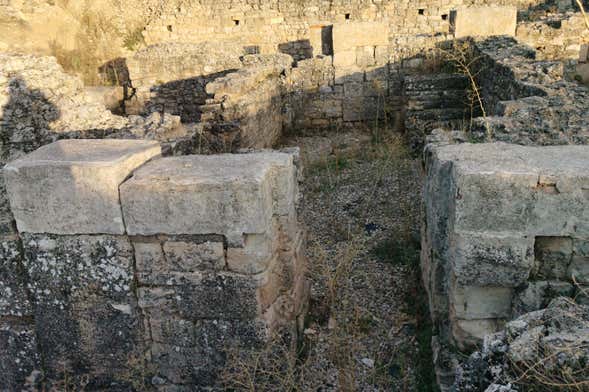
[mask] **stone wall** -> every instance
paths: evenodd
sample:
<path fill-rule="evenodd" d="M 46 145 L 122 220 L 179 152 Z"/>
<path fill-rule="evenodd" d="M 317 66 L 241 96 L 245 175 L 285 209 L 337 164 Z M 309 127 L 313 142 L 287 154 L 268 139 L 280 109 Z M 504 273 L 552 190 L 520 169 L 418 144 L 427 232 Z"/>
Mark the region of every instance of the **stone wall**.
<path fill-rule="evenodd" d="M 18 390 L 27 382 L 48 387 L 67 379 L 73 388 L 125 390 L 153 387 L 158 390 L 216 387 L 230 350 L 257 348 L 276 335 L 296 340 L 304 321 L 308 292 L 303 233 L 297 222 L 298 184 L 297 152 L 270 152 L 230 155 L 159 158 L 160 148 L 157 142 L 118 140 L 70 140 L 53 143 L 7 165 L 4 171 L 8 192 L 19 235 L 14 237 L 12 248 L 5 240 L 0 289 L 10 294 L 1 301 L 0 338 L 9 343 L 0 347 L 0 363 L 3 384 Z"/>
<path fill-rule="evenodd" d="M 127 64 L 129 72 L 129 84 L 133 89 L 128 95 L 125 104 L 127 113 L 148 115 L 154 112 L 167 113 L 180 116 L 184 123 L 197 122 L 201 119 L 199 107 L 205 103 L 207 96 L 205 89 L 206 84 L 216 79 L 242 67 L 240 59 L 245 53 L 244 49 L 237 44 L 206 42 L 198 44 L 180 43 L 172 43 L 153 45 L 139 51 L 132 57 L 127 60 Z"/>
<path fill-rule="evenodd" d="M 583 146 L 530 147 L 496 143 L 492 144 L 430 144 L 426 149 L 425 211 L 422 241 L 422 272 L 438 337 L 438 344 L 453 346 L 468 351 L 481 343 L 484 336 L 500 330 L 505 323 L 522 314 L 544 308 L 556 296 L 576 297 L 588 284 L 589 259 L 585 248 L 589 239 L 587 191 L 589 187 L 589 147 Z M 572 285 L 575 280 L 580 286 Z"/>
<path fill-rule="evenodd" d="M 203 116 L 204 128 L 211 149 L 215 151 L 230 151 L 240 148 L 271 148 L 282 135 L 283 125 L 283 109 L 287 94 L 286 75 L 290 73 L 293 59 L 290 55 L 281 54 L 264 56 L 256 55 L 245 56 L 243 60 L 244 68 L 207 84 L 206 91 L 213 98 L 206 100 L 207 104 L 200 109 L 205 112 Z"/>
<path fill-rule="evenodd" d="M 588 144 L 588 131 L 589 119 L 586 115 L 585 103 L 589 97 L 589 90 L 576 82 L 566 80 L 564 66 L 561 61 L 537 61 L 535 51 L 527 46 L 519 44 L 514 39 L 497 37 L 475 42 L 475 56 L 480 57 L 478 77 L 487 117 L 475 119 L 471 136 L 480 140 L 492 139 L 511 143 L 541 145 L 568 144 Z"/>

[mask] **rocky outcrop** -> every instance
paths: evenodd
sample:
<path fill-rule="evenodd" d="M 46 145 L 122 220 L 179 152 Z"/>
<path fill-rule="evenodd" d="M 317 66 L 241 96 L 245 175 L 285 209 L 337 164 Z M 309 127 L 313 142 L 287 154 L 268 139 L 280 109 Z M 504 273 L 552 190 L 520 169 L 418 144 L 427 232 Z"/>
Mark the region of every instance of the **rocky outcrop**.
<path fill-rule="evenodd" d="M 567 298 L 556 298 L 544 309 L 526 314 L 508 323 L 504 331 L 486 337 L 481 351 L 475 352 L 462 364 L 457 369 L 457 380 L 454 386 L 456 391 L 515 392 L 524 386 L 541 390 L 566 390 L 567 386 L 584 390 L 589 379 L 589 369 L 586 365 L 589 361 L 589 307 L 576 304 Z"/>

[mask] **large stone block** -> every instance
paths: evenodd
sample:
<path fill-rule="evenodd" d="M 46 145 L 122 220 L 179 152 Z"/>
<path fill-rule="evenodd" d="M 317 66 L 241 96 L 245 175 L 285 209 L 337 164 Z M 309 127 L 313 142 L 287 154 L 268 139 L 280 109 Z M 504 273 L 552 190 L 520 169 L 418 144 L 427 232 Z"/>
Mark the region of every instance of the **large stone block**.
<path fill-rule="evenodd" d="M 126 140 L 62 140 L 43 147 L 32 153 L 5 166 L 4 173 L 10 204 L 20 232 L 60 234 L 123 234 L 125 230 L 119 199 L 119 185 L 139 166 L 151 159 L 160 155 L 160 148 L 157 142 Z"/>
<path fill-rule="evenodd" d="M 514 6 L 489 6 L 485 7 L 463 7 L 451 12 L 450 18 L 451 20 L 451 30 L 456 38 L 471 36 L 483 36 L 506 35 L 515 36 L 517 21 L 517 8 Z"/>
<path fill-rule="evenodd" d="M 296 175 L 292 154 L 274 152 L 246 154 L 227 154 L 212 156 L 189 156 L 163 159 L 152 162 L 137 170 L 132 178 L 121 186 L 121 201 L 128 232 L 133 235 L 178 234 L 195 234 L 199 235 L 214 234 L 226 236 L 230 246 L 243 247 L 245 234 L 264 234 L 272 232 L 272 216 L 293 214 L 297 190 Z"/>
<path fill-rule="evenodd" d="M 451 295 L 451 302 L 453 309 L 453 313 L 455 317 L 464 320 L 510 318 L 512 306 L 513 289 L 502 287 L 480 287 L 470 286 L 464 287 L 455 283 L 452 288 Z"/>
<path fill-rule="evenodd" d="M 462 285 L 489 286 L 516 287 L 527 281 L 530 275 L 530 271 L 534 263 L 534 238 L 524 237 L 501 233 L 467 233 L 459 232 L 452 237 L 452 249 L 451 260 L 454 273 L 458 282 Z"/>
<path fill-rule="evenodd" d="M 112 383 L 123 383 L 128 373 L 133 371 L 132 367 L 138 365 L 140 325 L 137 318 L 136 303 L 132 288 L 134 284 L 133 263 L 133 251 L 129 240 L 122 236 L 64 236 L 37 234 L 23 234 L 23 242 L 25 251 L 24 264 L 30 280 L 29 286 L 33 300 L 36 334 L 49 379 L 59 380 L 66 372 L 81 378 L 88 377 L 93 384 L 106 387 Z"/>
<path fill-rule="evenodd" d="M 355 53 L 356 47 L 377 46 L 384 46 L 389 45 L 389 27 L 387 23 L 373 22 L 348 22 L 333 24 L 333 46 L 335 55 L 341 52 L 352 51 Z"/>

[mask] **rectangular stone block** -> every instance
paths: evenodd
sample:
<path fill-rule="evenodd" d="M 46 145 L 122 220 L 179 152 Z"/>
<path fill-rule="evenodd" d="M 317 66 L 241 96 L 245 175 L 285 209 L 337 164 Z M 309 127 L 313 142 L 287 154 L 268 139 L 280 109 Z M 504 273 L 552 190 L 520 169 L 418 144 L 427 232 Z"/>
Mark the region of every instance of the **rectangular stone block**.
<path fill-rule="evenodd" d="M 185 234 L 201 235 L 214 234 L 226 236 L 229 246 L 243 247 L 244 234 L 257 234 L 272 233 L 272 213 L 287 214 L 293 210 L 296 187 L 296 174 L 292 154 L 273 152 L 247 154 L 227 154 L 211 156 L 187 156 L 161 159 L 150 163 L 136 171 L 133 177 L 121 186 L 121 201 L 128 233 L 132 235 Z"/>
<path fill-rule="evenodd" d="M 369 46 L 384 46 L 389 45 L 389 28 L 388 24 L 380 22 L 354 22 L 349 21 L 341 23 L 337 23 L 333 25 L 333 44 L 335 56 L 340 52 L 351 51 L 355 51 L 356 47 Z"/>
<path fill-rule="evenodd" d="M 493 286 L 516 287 L 527 281 L 534 263 L 534 238 L 513 236 L 509 234 L 497 233 L 476 233 L 461 232 L 454 234 L 452 240 L 452 253 L 450 254 L 453 271 L 459 284 L 467 286 Z"/>
<path fill-rule="evenodd" d="M 587 63 L 585 62 L 589 61 L 589 44 L 582 44 L 580 48 L 579 58 L 579 62 L 582 63 Z"/>
<path fill-rule="evenodd" d="M 484 6 L 479 7 L 462 7 L 457 10 L 452 11 L 450 17 L 451 31 L 456 38 L 471 36 L 485 36 L 504 35 L 515 36 L 517 21 L 517 8 L 514 6 Z"/>
<path fill-rule="evenodd" d="M 24 262 L 30 281 L 29 285 L 33 300 L 36 334 L 49 379 L 60 379 L 66 371 L 79 377 L 88 377 L 92 382 L 103 383 L 122 382 L 136 364 L 136 357 L 142 356 L 139 345 L 140 327 L 136 310 L 137 306 L 133 292 L 133 253 L 131 245 L 127 238 L 122 236 L 63 236 L 36 234 L 23 234 L 23 241 L 25 252 Z"/>
<path fill-rule="evenodd" d="M 190 278 L 193 274 L 203 271 L 222 271 L 226 265 L 224 242 L 223 236 L 156 236 L 154 237 L 134 237 L 132 242 L 135 253 L 136 272 L 139 283 L 143 285 L 171 285 Z"/>
<path fill-rule="evenodd" d="M 197 387 L 209 387 L 217 384 L 221 372 L 229 355 L 236 355 L 241 350 L 253 350 L 261 347 L 267 338 L 264 324 L 254 321 L 204 320 L 196 322 L 186 322 L 169 315 L 163 314 L 158 316 L 150 315 L 150 324 L 160 331 L 155 333 L 151 350 L 151 362 L 156 370 L 156 375 L 160 388 L 172 388 L 169 390 L 180 390 L 179 386 L 185 385 L 192 390 Z"/>
<path fill-rule="evenodd" d="M 510 318 L 512 306 L 513 289 L 508 287 L 480 287 L 470 286 L 464 287 L 454 283 L 451 292 L 451 303 L 453 307 L 453 313 L 456 318 L 465 320 L 486 319 Z"/>
<path fill-rule="evenodd" d="M 158 142 L 131 140 L 62 140 L 40 148 L 36 151 L 6 165 L 3 171 L 11 207 L 19 232 L 59 234 L 123 234 L 125 231 L 119 199 L 119 186 L 135 169 L 149 160 L 160 155 L 161 151 Z"/>

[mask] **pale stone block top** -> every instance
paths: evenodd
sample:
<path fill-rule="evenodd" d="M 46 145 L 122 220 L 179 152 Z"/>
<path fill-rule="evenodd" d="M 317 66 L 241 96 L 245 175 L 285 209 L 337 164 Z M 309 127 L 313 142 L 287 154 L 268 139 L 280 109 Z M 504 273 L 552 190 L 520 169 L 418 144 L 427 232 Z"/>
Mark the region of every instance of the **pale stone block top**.
<path fill-rule="evenodd" d="M 452 161 L 455 168 L 465 174 L 471 173 L 524 174 L 551 176 L 555 176 L 559 178 L 570 177 L 589 178 L 589 146 L 572 145 L 560 146 L 524 146 L 498 142 L 499 143 L 476 144 L 467 143 L 434 147 L 437 156 L 440 161 Z"/>
<path fill-rule="evenodd" d="M 121 201 L 129 235 L 180 234 L 224 234 L 233 245 L 241 245 L 243 234 L 260 234 L 272 232 L 272 215 L 280 204 L 277 199 L 289 198 L 285 203 L 294 205 L 294 198 L 284 195 L 294 193 L 295 172 L 292 154 L 276 152 L 263 152 L 247 154 L 227 154 L 208 156 L 199 155 L 167 158 L 151 162 L 138 170 L 133 177 L 121 186 Z"/>
<path fill-rule="evenodd" d="M 5 170 L 11 170 L 34 166 L 115 166 L 127 161 L 136 159 L 137 155 L 151 154 L 159 156 L 160 152 L 159 142 L 153 141 L 112 139 L 72 139 L 68 140 L 61 140 L 41 147 L 35 151 L 5 165 Z"/>
<path fill-rule="evenodd" d="M 10 204 L 20 232 L 35 233 L 66 234 L 124 234 L 125 230 L 119 198 L 119 186 L 135 169 L 149 160 L 162 154 L 159 143 L 151 141 L 106 139 L 102 140 L 80 139 L 82 140 L 62 140 L 40 148 L 36 151 L 6 165 L 3 170 Z"/>

